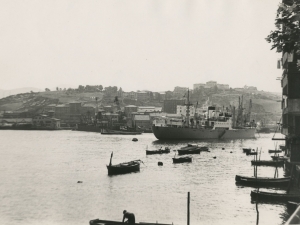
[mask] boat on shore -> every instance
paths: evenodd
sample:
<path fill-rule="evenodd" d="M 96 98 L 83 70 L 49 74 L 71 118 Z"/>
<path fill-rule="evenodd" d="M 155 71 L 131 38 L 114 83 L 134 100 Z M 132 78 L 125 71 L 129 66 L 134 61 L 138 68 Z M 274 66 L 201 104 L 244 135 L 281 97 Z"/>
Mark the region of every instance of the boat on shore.
<path fill-rule="evenodd" d="M 250 186 L 259 187 L 277 187 L 282 186 L 287 187 L 290 181 L 290 177 L 281 178 L 277 178 L 259 177 L 251 177 L 236 175 L 235 180 L 238 184 L 246 185 Z"/>
<path fill-rule="evenodd" d="M 202 115 L 197 118 L 192 118 L 189 113 L 191 105 L 189 101 L 189 91 L 188 93 L 187 104 L 185 104 L 187 108 L 186 110 L 187 114 L 181 118 L 165 118 L 167 117 L 156 118 L 153 123 L 152 128 L 153 133 L 157 139 L 162 140 L 186 140 L 217 139 L 248 139 L 255 138 L 255 134 L 256 130 L 254 126 L 247 126 L 241 119 L 243 116 L 243 109 L 241 101 L 238 108 L 237 116 L 235 113 L 235 109 L 233 106 L 232 112 L 226 111 L 217 110 L 216 106 L 211 106 L 207 107 L 206 111 L 202 117 Z"/>
<path fill-rule="evenodd" d="M 163 148 L 156 150 L 146 150 L 146 155 L 159 154 L 163 154 L 170 153 L 170 148 L 169 147 L 165 147 L 165 149 L 161 149 Z"/>
<path fill-rule="evenodd" d="M 254 190 L 255 191 L 251 191 L 251 197 L 253 201 L 257 201 L 256 200 L 260 201 L 264 201 L 281 202 L 295 201 L 299 202 L 300 200 L 300 195 L 298 194 L 277 193 L 275 192 L 265 192 Z"/>
<path fill-rule="evenodd" d="M 173 159 L 172 157 L 173 163 L 179 163 L 192 162 L 192 157 L 190 156 L 184 156 L 186 157 L 182 157 L 176 158 L 174 157 Z"/>
<path fill-rule="evenodd" d="M 130 173 L 135 172 L 139 172 L 140 170 L 140 164 L 141 160 L 135 160 L 118 164 L 114 165 L 112 165 L 112 161 L 113 153 L 111 153 L 110 163 L 111 164 L 107 165 L 108 175 L 114 175 Z"/>
<path fill-rule="evenodd" d="M 283 167 L 284 165 L 284 161 L 280 161 L 266 160 L 252 160 L 251 163 L 251 165 L 262 166 L 268 166 Z"/>

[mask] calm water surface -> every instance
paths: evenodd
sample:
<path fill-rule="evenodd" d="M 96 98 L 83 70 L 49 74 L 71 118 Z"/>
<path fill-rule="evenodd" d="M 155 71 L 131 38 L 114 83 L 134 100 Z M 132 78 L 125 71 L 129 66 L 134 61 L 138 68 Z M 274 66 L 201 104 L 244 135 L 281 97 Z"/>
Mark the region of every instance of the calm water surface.
<path fill-rule="evenodd" d="M 251 203 L 250 192 L 253 188 L 235 186 L 235 174 L 253 176 L 253 168 L 250 162 L 254 156 L 247 156 L 242 152 L 242 147 L 262 148 L 261 159 L 271 159 L 267 149 L 274 149 L 275 142 L 271 140 L 273 134 L 261 134 L 257 139 L 249 140 L 219 141 L 193 141 L 193 143 L 210 146 L 210 152 L 203 152 L 199 155 L 193 155 L 193 163 L 172 164 L 173 151 L 169 154 L 146 156 L 145 151 L 147 145 L 149 149 L 157 149 L 162 146 L 169 146 L 173 150 L 192 142 L 166 141 L 157 141 L 153 134 L 145 134 L 137 136 L 107 136 L 96 133 L 73 131 L 0 131 L 1 154 L 0 161 L 0 224 L 52 224 L 56 225 L 67 224 L 77 225 L 88 224 L 89 220 L 98 218 L 108 220 L 122 221 L 122 213 L 124 209 L 135 213 L 137 222 L 155 222 L 181 224 L 186 224 L 187 212 L 187 192 L 190 192 L 191 224 L 256 224 L 256 205 Z M 259 204 L 259 224 L 283 224 L 289 215 L 285 205 Z M 142 159 L 141 172 L 114 176 L 108 176 L 106 166 L 109 162 L 111 151 L 114 151 L 113 164 L 138 159 Z M 259 167 L 258 176 L 274 176 L 274 167 Z M 279 169 L 279 178 L 284 175 L 283 169 Z M 137 137 L 140 141 L 136 142 L 131 141 L 133 137 Z M 165 163 L 162 167 L 157 166 L 158 161 Z"/>

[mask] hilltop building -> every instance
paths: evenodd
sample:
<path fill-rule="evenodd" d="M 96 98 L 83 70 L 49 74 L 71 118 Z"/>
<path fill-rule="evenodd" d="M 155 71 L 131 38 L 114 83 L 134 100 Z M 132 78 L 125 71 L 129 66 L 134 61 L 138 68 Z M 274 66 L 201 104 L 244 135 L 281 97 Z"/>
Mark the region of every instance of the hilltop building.
<path fill-rule="evenodd" d="M 208 88 L 206 89 L 217 87 L 217 88 L 222 90 L 226 90 L 230 89 L 229 85 L 227 84 L 219 84 L 215 81 L 210 81 L 206 82 L 206 84 L 202 83 L 198 83 L 193 85 L 194 91 L 195 89 L 204 88 Z"/>
<path fill-rule="evenodd" d="M 182 87 L 176 86 L 174 89 L 173 93 L 173 97 L 176 98 L 183 98 L 187 92 L 188 91 L 188 87 Z"/>

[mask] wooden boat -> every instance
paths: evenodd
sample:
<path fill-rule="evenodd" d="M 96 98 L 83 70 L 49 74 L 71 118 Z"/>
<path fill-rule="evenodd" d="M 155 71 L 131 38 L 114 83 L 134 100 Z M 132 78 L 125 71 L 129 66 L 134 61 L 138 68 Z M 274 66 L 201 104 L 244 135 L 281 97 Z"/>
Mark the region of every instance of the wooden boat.
<path fill-rule="evenodd" d="M 277 178 L 259 177 L 251 177 L 236 175 L 235 179 L 237 183 L 245 185 L 254 186 L 258 187 L 261 186 L 268 187 L 268 186 L 272 187 L 281 186 L 285 186 L 287 187 L 290 181 L 290 177 L 282 178 Z"/>
<path fill-rule="evenodd" d="M 204 151 L 209 152 L 209 148 L 206 146 L 202 146 L 198 148 L 200 148 L 200 151 Z"/>
<path fill-rule="evenodd" d="M 249 152 L 253 149 L 249 148 L 243 148 L 243 152 L 246 152 L 244 153 Z"/>
<path fill-rule="evenodd" d="M 263 160 L 255 161 L 257 160 L 252 160 L 251 163 L 252 165 L 261 166 L 272 166 L 283 167 L 284 165 L 284 161 L 279 161 L 267 160 Z"/>
<path fill-rule="evenodd" d="M 257 155 L 257 152 L 255 152 L 249 151 L 251 152 L 246 152 L 246 155 Z"/>
<path fill-rule="evenodd" d="M 253 190 L 255 191 L 251 191 L 251 196 L 252 200 L 257 201 L 255 200 L 262 201 L 284 202 L 291 201 L 300 201 L 300 195 L 292 194 L 281 193 L 271 192 L 265 192 L 259 191 Z"/>
<path fill-rule="evenodd" d="M 170 148 L 169 147 L 165 147 L 165 149 L 151 150 L 146 150 L 146 155 L 157 154 L 161 154 L 170 153 Z"/>
<path fill-rule="evenodd" d="M 177 150 L 178 154 L 178 155 L 191 154 L 200 154 L 201 150 L 198 146 L 188 146 L 184 147 L 180 148 L 182 149 Z"/>
<path fill-rule="evenodd" d="M 172 158 L 173 159 L 173 163 L 181 163 L 188 162 L 192 162 L 192 157 L 188 156 L 185 156 L 187 157 Z"/>
<path fill-rule="evenodd" d="M 113 175 L 124 174 L 133 172 L 137 172 L 140 171 L 140 164 L 141 160 L 135 160 L 118 164 L 114 165 L 111 165 L 113 153 L 111 155 L 110 163 L 108 166 L 107 164 L 108 175 Z"/>
<path fill-rule="evenodd" d="M 89 221 L 89 225 L 122 225 L 127 224 L 129 223 L 125 223 L 118 221 L 114 221 L 106 220 L 94 219 Z M 137 223 L 137 222 L 134 224 L 149 225 L 171 225 L 173 224 L 169 224 L 157 223 L 158 222 L 154 223 L 142 222 Z"/>
<path fill-rule="evenodd" d="M 283 151 L 281 150 L 271 150 L 271 149 L 267 151 L 270 153 L 281 153 Z"/>
<path fill-rule="evenodd" d="M 284 161 L 288 160 L 288 157 L 282 156 L 271 156 L 272 160 L 275 161 Z"/>

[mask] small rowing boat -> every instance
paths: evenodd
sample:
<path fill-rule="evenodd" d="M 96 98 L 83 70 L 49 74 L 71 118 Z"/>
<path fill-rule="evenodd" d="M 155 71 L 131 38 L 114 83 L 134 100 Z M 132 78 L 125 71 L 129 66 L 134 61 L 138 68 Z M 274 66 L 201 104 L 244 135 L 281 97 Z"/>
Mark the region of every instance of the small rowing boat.
<path fill-rule="evenodd" d="M 185 156 L 187 157 L 172 158 L 173 159 L 173 163 L 181 163 L 188 162 L 192 162 L 192 157 L 188 156 Z"/>
<path fill-rule="evenodd" d="M 236 175 L 235 179 L 237 183 L 245 185 L 253 186 L 258 187 L 262 186 L 264 187 L 268 187 L 286 186 L 286 188 L 290 181 L 290 177 L 281 178 L 277 178 L 259 177 L 251 177 Z"/>
<path fill-rule="evenodd" d="M 169 147 L 165 147 L 165 149 L 161 149 L 163 148 L 156 150 L 146 150 L 146 155 L 159 154 L 171 153 L 170 152 L 170 148 Z"/>
<path fill-rule="evenodd" d="M 257 160 L 252 160 L 251 163 L 252 165 L 261 166 L 268 166 L 283 167 L 284 165 L 284 161 L 279 161 L 267 160 L 263 160 L 255 161 Z"/>
<path fill-rule="evenodd" d="M 133 172 L 137 172 L 140 171 L 140 162 L 143 162 L 140 160 L 135 160 L 118 164 L 114 165 L 111 164 L 113 155 L 113 151 L 111 154 L 110 164 L 108 166 L 107 164 L 108 175 L 113 175 L 124 174 Z"/>

